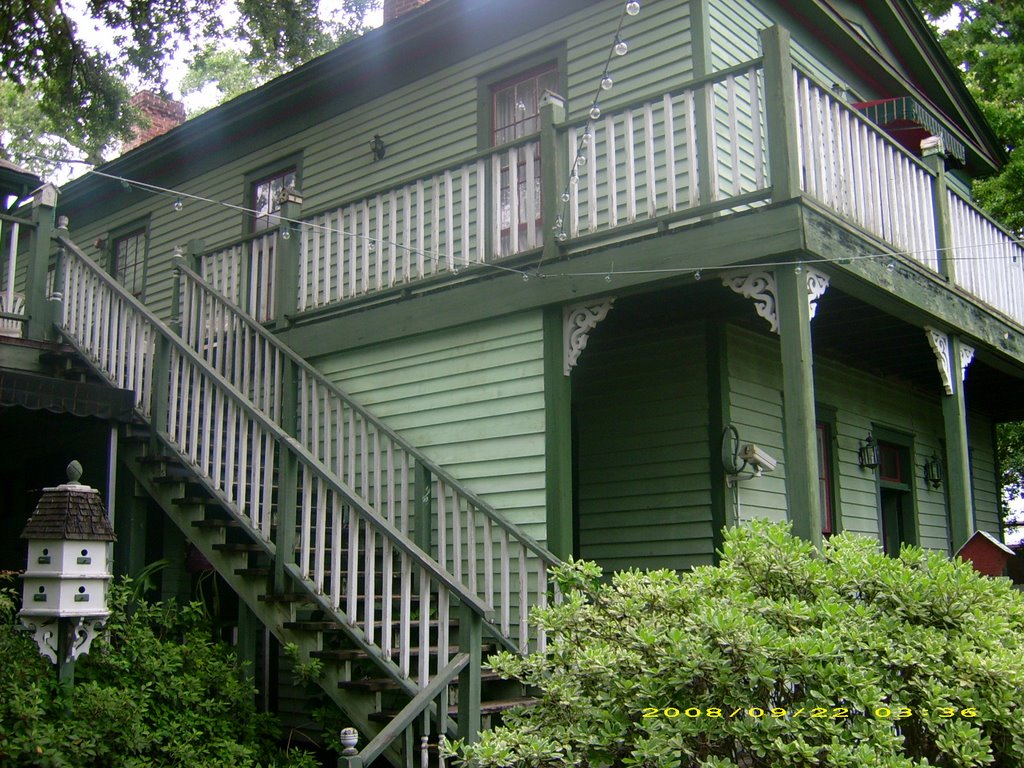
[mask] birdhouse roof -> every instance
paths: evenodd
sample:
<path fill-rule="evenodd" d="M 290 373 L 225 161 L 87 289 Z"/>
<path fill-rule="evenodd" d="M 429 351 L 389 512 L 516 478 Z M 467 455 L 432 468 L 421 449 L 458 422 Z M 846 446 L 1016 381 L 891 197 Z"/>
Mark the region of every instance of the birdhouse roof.
<path fill-rule="evenodd" d="M 116 537 L 111 527 L 99 492 L 93 488 L 75 483 L 69 483 L 58 487 L 45 489 L 35 510 L 29 518 L 21 535 L 21 539 L 114 541 Z"/>

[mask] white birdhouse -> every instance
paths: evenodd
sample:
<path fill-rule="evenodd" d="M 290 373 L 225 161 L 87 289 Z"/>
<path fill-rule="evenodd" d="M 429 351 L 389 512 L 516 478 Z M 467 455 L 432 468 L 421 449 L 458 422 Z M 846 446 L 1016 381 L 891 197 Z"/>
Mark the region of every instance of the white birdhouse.
<path fill-rule="evenodd" d="M 25 624 L 41 626 L 54 619 L 73 618 L 86 619 L 93 623 L 109 616 L 106 597 L 108 583 L 111 577 L 107 546 L 115 537 L 98 491 L 78 482 L 82 471 L 77 461 L 68 465 L 68 483 L 44 490 L 36 509 L 29 518 L 21 537 L 28 540 L 28 561 L 23 580 L 23 608 L 20 615 Z"/>

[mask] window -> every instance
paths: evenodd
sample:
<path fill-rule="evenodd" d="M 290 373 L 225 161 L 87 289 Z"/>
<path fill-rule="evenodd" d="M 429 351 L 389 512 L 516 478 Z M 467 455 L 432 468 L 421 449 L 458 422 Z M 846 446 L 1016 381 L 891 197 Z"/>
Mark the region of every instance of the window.
<path fill-rule="evenodd" d="M 915 506 L 912 489 L 911 466 L 910 458 L 912 450 L 907 437 L 907 444 L 879 440 L 879 467 L 878 471 L 881 535 L 884 551 L 893 556 L 898 555 L 902 544 L 913 545 L 917 543 L 917 536 L 915 516 Z"/>
<path fill-rule="evenodd" d="M 249 206 L 254 212 L 252 220 L 252 231 L 257 232 L 276 226 L 280 221 L 276 215 L 280 212 L 279 195 L 282 190 L 296 185 L 296 167 L 290 167 L 252 182 L 250 188 Z"/>
<path fill-rule="evenodd" d="M 147 231 L 144 226 L 114 237 L 112 243 L 111 258 L 111 271 L 116 280 L 135 296 L 142 298 L 144 286 Z"/>
<path fill-rule="evenodd" d="M 828 536 L 834 534 L 834 499 L 832 483 L 832 469 L 831 434 L 829 424 L 820 421 L 816 423 L 817 441 L 818 476 L 822 534 Z"/>
<path fill-rule="evenodd" d="M 500 158 L 500 194 L 499 211 L 501 234 L 500 254 L 507 255 L 542 244 L 542 217 L 540 148 L 538 143 L 531 147 L 519 147 Z M 491 146 L 507 144 L 540 131 L 540 100 L 545 90 L 557 91 L 559 86 L 559 71 L 556 63 L 551 62 L 492 85 Z M 515 195 L 516 221 L 513 233 L 513 195 Z M 533 212 L 530 217 L 531 203 Z"/>

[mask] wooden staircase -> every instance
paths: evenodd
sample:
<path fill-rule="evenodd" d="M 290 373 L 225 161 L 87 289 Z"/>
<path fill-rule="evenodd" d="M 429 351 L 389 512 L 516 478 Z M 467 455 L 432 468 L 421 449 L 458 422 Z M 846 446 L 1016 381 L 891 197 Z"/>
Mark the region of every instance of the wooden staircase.
<path fill-rule="evenodd" d="M 528 622 L 528 611 L 549 600 L 547 570 L 557 559 L 401 439 L 183 266 L 179 266 L 181 321 L 168 328 L 64 237 L 55 291 L 64 295 L 59 331 L 91 367 L 113 385 L 135 391 L 138 415 L 146 425 L 145 439 L 124 440 L 121 459 L 143 491 L 161 508 L 280 642 L 296 644 L 302 659 L 321 659 L 324 671 L 318 683 L 361 735 L 362 750 L 348 761 L 355 767 L 383 757 L 396 766 L 434 760 L 440 735 L 474 739 L 486 720 L 523 701 L 522 691 L 481 671 L 481 657 L 499 647 L 522 652 L 544 647 L 544 634 Z"/>

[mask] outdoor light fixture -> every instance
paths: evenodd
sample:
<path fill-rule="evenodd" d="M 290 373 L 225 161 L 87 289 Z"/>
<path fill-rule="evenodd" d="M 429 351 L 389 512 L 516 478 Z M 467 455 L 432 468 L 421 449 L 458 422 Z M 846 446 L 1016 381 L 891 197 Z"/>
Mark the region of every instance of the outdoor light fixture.
<path fill-rule="evenodd" d="M 386 147 L 385 143 L 379 134 L 375 134 L 370 144 L 374 161 L 383 160 L 386 153 Z"/>
<path fill-rule="evenodd" d="M 358 733 L 356 729 L 351 727 L 341 729 L 339 737 L 343 748 L 342 756 L 348 757 L 357 755 L 356 745 L 358 741 Z"/>
<path fill-rule="evenodd" d="M 98 491 L 78 482 L 82 474 L 82 466 L 73 460 L 67 467 L 68 482 L 54 488 L 45 488 L 36 509 L 28 519 L 21 538 L 28 540 L 28 562 L 23 578 L 23 608 L 19 615 L 23 624 L 31 631 L 41 653 L 57 665 L 59 681 L 69 689 L 73 684 L 75 659 L 87 653 L 98 628 L 109 615 L 106 596 L 111 575 L 108 560 L 108 545 L 115 537 Z"/>
<path fill-rule="evenodd" d="M 880 462 L 879 450 L 878 445 L 871 434 L 868 434 L 863 443 L 859 446 L 858 453 L 859 464 L 861 468 L 875 469 L 879 466 Z"/>
<path fill-rule="evenodd" d="M 925 481 L 931 484 L 933 489 L 939 489 L 942 482 L 942 466 L 937 456 L 933 453 L 931 458 L 926 460 L 924 464 L 924 477 Z"/>

